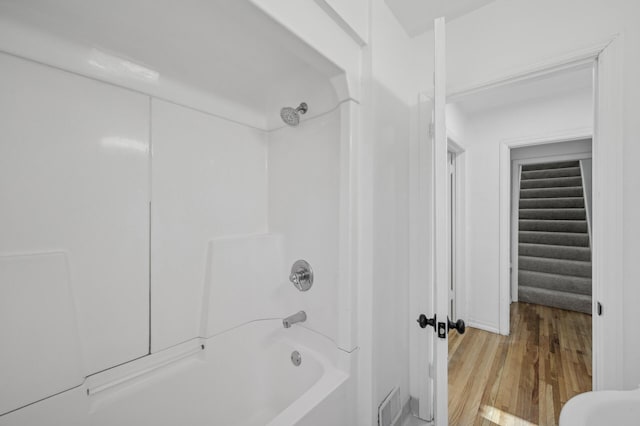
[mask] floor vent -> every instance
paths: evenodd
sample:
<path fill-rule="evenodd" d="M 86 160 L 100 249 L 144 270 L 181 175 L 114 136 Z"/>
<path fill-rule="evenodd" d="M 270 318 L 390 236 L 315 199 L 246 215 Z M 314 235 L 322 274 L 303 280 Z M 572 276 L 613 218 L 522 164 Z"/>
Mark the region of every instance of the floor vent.
<path fill-rule="evenodd" d="M 395 387 L 379 406 L 378 413 L 378 426 L 394 426 L 400 417 L 402 410 L 399 388 Z"/>

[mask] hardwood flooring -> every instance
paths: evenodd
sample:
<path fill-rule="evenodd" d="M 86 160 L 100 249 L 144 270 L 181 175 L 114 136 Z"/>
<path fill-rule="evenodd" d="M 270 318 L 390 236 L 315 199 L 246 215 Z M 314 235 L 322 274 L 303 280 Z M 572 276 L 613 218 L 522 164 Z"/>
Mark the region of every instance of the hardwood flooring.
<path fill-rule="evenodd" d="M 575 395 L 591 390 L 592 344 L 591 315 L 526 303 L 512 303 L 511 308 L 511 336 L 504 336 L 468 327 L 464 336 L 453 332 L 449 336 L 449 424 L 453 426 L 490 425 L 557 426 L 560 411 L 565 402 Z"/>

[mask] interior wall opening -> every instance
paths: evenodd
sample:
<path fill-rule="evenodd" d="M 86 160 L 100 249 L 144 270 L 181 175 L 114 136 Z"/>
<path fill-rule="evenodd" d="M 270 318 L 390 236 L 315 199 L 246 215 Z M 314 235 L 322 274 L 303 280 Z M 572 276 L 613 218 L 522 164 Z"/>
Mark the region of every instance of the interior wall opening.
<path fill-rule="evenodd" d="M 465 303 L 458 316 L 467 322 L 468 330 L 464 335 L 450 333 L 449 344 L 449 424 L 472 424 L 479 420 L 488 420 L 500 424 L 505 418 L 535 424 L 557 424 L 561 406 L 573 395 L 592 389 L 592 360 L 591 303 L 584 300 L 591 294 L 590 233 L 586 177 L 590 177 L 591 142 L 593 124 L 593 71 L 590 65 L 489 89 L 457 98 L 447 106 L 447 126 L 466 148 L 466 243 L 463 252 L 467 253 L 466 273 L 470 281 L 456 289 L 456 298 L 464 295 Z M 514 217 L 509 217 L 514 246 L 510 274 L 515 277 L 510 296 L 508 333 L 501 329 L 500 248 L 500 191 L 500 149 L 505 143 L 509 148 L 509 160 L 512 172 L 506 178 L 511 189 Z M 546 303 L 557 285 L 579 289 L 581 309 L 573 310 L 568 304 Z M 533 283 L 542 298 L 518 297 L 518 263 L 532 277 L 521 279 L 520 284 Z M 452 253 L 457 252 L 458 238 L 452 238 Z M 559 203 L 559 211 L 550 208 Z M 518 208 L 523 199 L 525 209 Z M 523 253 L 517 250 L 524 243 Z M 569 273 L 578 275 L 567 279 Z"/>

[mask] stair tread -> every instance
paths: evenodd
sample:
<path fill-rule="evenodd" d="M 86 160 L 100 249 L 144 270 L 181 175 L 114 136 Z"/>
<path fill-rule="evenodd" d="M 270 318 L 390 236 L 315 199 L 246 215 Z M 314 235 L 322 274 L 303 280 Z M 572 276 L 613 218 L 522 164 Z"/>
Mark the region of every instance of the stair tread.
<path fill-rule="evenodd" d="M 551 177 L 560 177 L 577 176 L 581 176 L 581 172 L 580 167 L 567 167 L 565 168 L 548 169 L 538 170 L 522 171 L 521 175 L 521 179 L 531 179 Z"/>
<path fill-rule="evenodd" d="M 587 222 L 584 220 L 551 219 L 519 219 L 518 225 L 520 230 L 540 231 L 549 232 L 585 233 L 588 233 L 588 229 Z"/>
<path fill-rule="evenodd" d="M 586 220 L 586 210 L 583 208 L 541 208 L 537 209 L 519 208 L 519 219 L 546 220 L 577 220 L 582 221 Z"/>
<path fill-rule="evenodd" d="M 544 170 L 553 169 L 573 167 L 579 167 L 579 160 L 573 160 L 571 161 L 561 161 L 542 163 L 523 165 L 522 168 L 523 171 Z"/>
<path fill-rule="evenodd" d="M 568 223 L 566 224 L 573 223 L 585 223 L 586 225 L 587 221 L 585 220 L 581 220 L 559 219 L 537 219 L 525 218 L 523 219 L 519 219 L 519 222 L 531 223 L 535 222 L 544 223 Z M 535 209 L 520 209 L 523 210 L 537 210 Z M 554 209 L 552 210 L 556 210 L 558 209 Z M 540 209 L 543 210 L 545 209 Z"/>
<path fill-rule="evenodd" d="M 547 190 L 560 189 L 564 190 L 575 189 L 582 189 L 582 185 L 574 185 L 572 186 L 556 186 L 537 188 L 522 188 L 521 191 L 522 192 L 537 190 Z"/>
<path fill-rule="evenodd" d="M 535 271 L 567 276 L 574 277 L 586 277 L 588 278 L 592 276 L 592 266 L 591 261 L 568 259 L 562 259 L 545 257 L 527 256 L 519 256 L 518 261 L 519 271 Z"/>
<path fill-rule="evenodd" d="M 579 176 L 570 176 L 568 177 L 538 178 L 528 179 L 521 179 L 521 189 L 546 188 L 569 187 L 575 187 L 582 186 L 582 178 Z"/>
<path fill-rule="evenodd" d="M 591 266 L 592 261 L 585 261 L 569 259 L 562 259 L 548 258 L 533 256 L 519 256 L 519 258 L 534 259 L 538 259 L 542 261 L 554 262 L 570 263 L 578 265 L 581 264 L 587 264 Z"/>
<path fill-rule="evenodd" d="M 570 186 L 568 187 L 537 188 L 521 189 L 520 194 L 521 199 L 536 198 L 583 198 L 583 191 L 582 186 Z"/>
<path fill-rule="evenodd" d="M 588 234 L 557 232 L 533 231 L 519 231 L 518 240 L 519 243 L 528 243 L 565 246 L 574 246 L 589 247 L 589 239 Z"/>
<path fill-rule="evenodd" d="M 535 287 L 523 286 L 519 286 L 519 288 L 524 288 L 533 289 L 539 292 L 543 293 L 552 294 L 557 293 L 565 295 L 571 297 L 576 296 L 574 297 L 578 299 L 591 300 L 591 296 L 589 295 L 578 294 L 574 293 L 561 291 L 559 290 L 543 289 Z"/>
<path fill-rule="evenodd" d="M 553 232 L 542 231 L 519 231 L 519 233 L 524 234 L 551 234 L 555 236 L 566 236 L 569 238 L 576 236 L 576 233 Z"/>
<path fill-rule="evenodd" d="M 518 273 L 518 285 L 535 288 L 542 288 L 579 294 L 591 295 L 592 291 L 592 279 L 588 277 L 577 277 L 548 273 L 549 272 L 529 271 L 525 270 Z"/>
<path fill-rule="evenodd" d="M 532 287 L 523 286 L 519 286 L 519 301 L 530 303 L 534 303 L 557 307 L 557 308 L 571 310 L 591 314 L 592 305 L 592 296 L 585 295 Z"/>
<path fill-rule="evenodd" d="M 563 197 L 547 198 L 541 197 L 520 199 L 519 205 L 521 209 L 525 204 L 527 209 L 550 208 L 585 208 L 584 198 L 581 196 L 579 197 Z"/>
<path fill-rule="evenodd" d="M 591 261 L 591 251 L 590 247 L 556 245 L 529 243 L 518 243 L 518 251 L 520 255 L 551 258 L 562 259 L 584 260 Z"/>
<path fill-rule="evenodd" d="M 519 243 L 520 246 L 527 246 L 534 247 L 547 248 L 551 247 L 561 249 L 565 249 L 570 250 L 568 249 L 579 251 L 583 251 L 590 252 L 590 248 L 588 247 L 571 246 L 557 245 L 549 245 L 545 244 L 533 243 L 523 242 L 525 243 Z"/>
<path fill-rule="evenodd" d="M 577 281 L 580 281 L 586 284 L 592 282 L 592 278 L 588 277 L 573 277 L 559 274 L 555 274 L 546 272 L 536 271 L 522 270 L 524 271 L 519 271 L 519 273 L 537 276 L 541 278 L 554 278 L 556 277 L 564 279 L 568 279 L 570 278 Z"/>

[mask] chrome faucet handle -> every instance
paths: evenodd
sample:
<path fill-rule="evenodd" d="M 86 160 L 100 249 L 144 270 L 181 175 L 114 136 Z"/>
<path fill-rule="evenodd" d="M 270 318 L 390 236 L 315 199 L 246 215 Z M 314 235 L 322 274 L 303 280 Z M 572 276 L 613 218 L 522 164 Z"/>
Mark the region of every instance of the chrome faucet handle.
<path fill-rule="evenodd" d="M 292 266 L 290 275 L 289 279 L 299 291 L 306 291 L 310 289 L 313 284 L 313 271 L 309 263 L 304 260 L 297 260 Z"/>
<path fill-rule="evenodd" d="M 299 274 L 295 272 L 291 272 L 289 279 L 300 291 L 301 289 L 299 275 Z"/>

